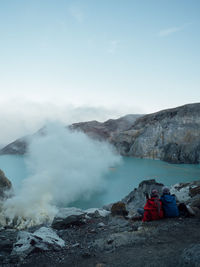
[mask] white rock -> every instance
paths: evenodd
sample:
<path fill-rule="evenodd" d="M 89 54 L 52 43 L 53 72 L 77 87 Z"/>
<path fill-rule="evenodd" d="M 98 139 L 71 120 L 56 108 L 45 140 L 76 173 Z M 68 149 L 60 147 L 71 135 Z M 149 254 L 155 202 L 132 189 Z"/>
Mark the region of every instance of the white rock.
<path fill-rule="evenodd" d="M 170 190 L 171 194 L 175 194 L 176 197 L 179 202 L 185 202 L 191 198 L 189 195 L 189 186 L 181 187 L 183 188 L 179 189 L 179 184 L 176 184 L 172 186 Z"/>
<path fill-rule="evenodd" d="M 55 216 L 55 218 L 59 218 L 63 219 L 72 215 L 82 215 L 86 213 L 82 210 L 74 207 L 69 207 L 71 208 L 60 208 L 58 212 Z"/>
<path fill-rule="evenodd" d="M 98 212 L 100 216 L 105 217 L 109 215 L 110 213 L 111 212 L 104 209 L 100 208 L 91 208 L 84 211 L 88 214 L 92 214 L 96 212 Z"/>
<path fill-rule="evenodd" d="M 61 247 L 64 247 L 65 245 L 64 239 L 63 241 L 51 228 L 43 227 L 41 227 L 40 229 L 34 232 L 34 236 L 36 236 L 43 239 L 43 242 L 50 244 L 55 244 Z"/>
<path fill-rule="evenodd" d="M 25 257 L 30 254 L 33 250 L 37 248 L 41 250 L 46 251 L 52 248 L 55 250 L 57 250 L 65 246 L 65 241 L 60 238 L 51 228 L 43 227 L 41 227 L 41 228 L 33 233 L 30 233 L 25 231 L 21 231 L 18 233 L 17 242 L 13 245 L 12 255 L 20 255 L 21 257 Z"/>
<path fill-rule="evenodd" d="M 103 222 L 99 222 L 101 223 L 98 223 L 98 227 L 105 227 L 105 224 Z"/>

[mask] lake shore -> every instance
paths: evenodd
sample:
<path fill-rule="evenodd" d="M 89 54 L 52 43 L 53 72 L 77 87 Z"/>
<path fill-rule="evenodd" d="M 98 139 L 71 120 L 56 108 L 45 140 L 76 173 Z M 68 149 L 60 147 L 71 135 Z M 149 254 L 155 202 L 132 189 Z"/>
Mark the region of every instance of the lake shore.
<path fill-rule="evenodd" d="M 143 222 L 135 218 L 134 212 L 138 207 L 143 205 L 145 191 L 149 192 L 153 188 L 161 189 L 164 184 L 157 183 L 153 180 L 148 180 L 142 182 L 137 189 L 134 190 L 122 200 L 126 208 L 129 213 L 128 217 L 114 214 L 111 208 L 112 204 L 105 206 L 104 209 L 98 209 L 80 210 L 76 208 L 67 208 L 61 209 L 54 219 L 51 225 L 45 223 L 41 225 L 37 225 L 23 230 L 17 230 L 15 225 L 5 226 L 0 229 L 0 266 L 14 267 L 15 266 L 44 266 L 78 266 L 82 267 L 91 266 L 99 267 L 152 266 L 164 266 L 168 267 L 175 266 L 192 266 L 197 267 L 200 259 L 199 249 L 200 245 L 200 234 L 199 229 L 200 221 L 200 217 L 187 214 L 183 216 L 171 219 L 166 219 L 150 222 Z M 200 197 L 199 190 L 199 180 L 198 182 L 177 185 L 173 188 L 176 192 L 180 200 L 184 199 L 186 204 L 199 202 Z"/>

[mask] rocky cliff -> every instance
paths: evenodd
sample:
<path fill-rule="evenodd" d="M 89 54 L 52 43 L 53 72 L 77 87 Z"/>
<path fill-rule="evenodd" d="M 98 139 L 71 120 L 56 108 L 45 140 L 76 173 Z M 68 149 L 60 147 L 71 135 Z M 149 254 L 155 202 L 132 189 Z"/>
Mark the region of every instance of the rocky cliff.
<path fill-rule="evenodd" d="M 159 159 L 173 163 L 200 163 L 200 103 L 195 104 L 190 104 L 175 108 L 162 111 L 144 116 L 136 120 L 136 121 L 128 130 L 113 134 L 111 142 L 116 146 L 118 150 L 122 155 L 135 157 Z"/>
<path fill-rule="evenodd" d="M 80 130 L 87 134 L 91 137 L 100 140 L 106 140 L 112 143 L 117 149 L 119 153 L 125 156 L 130 156 L 144 158 L 160 159 L 172 163 L 184 163 L 195 164 L 200 163 L 200 103 L 190 104 L 175 108 L 160 111 L 155 113 L 142 116 L 143 115 L 128 115 L 116 120 L 109 120 L 103 123 L 96 121 L 83 122 L 72 124 L 69 128 L 73 130 Z M 25 154 L 27 147 L 27 143 L 26 139 L 19 139 L 0 150 L 0 154 Z"/>
<path fill-rule="evenodd" d="M 87 122 L 75 123 L 70 126 L 70 129 L 74 130 L 78 130 L 82 131 L 91 137 L 100 140 L 109 140 L 115 132 L 116 135 L 130 128 L 138 118 L 142 116 L 143 115 L 135 114 L 130 114 L 117 119 L 110 119 L 102 123 L 101 123 L 97 121 L 91 121 Z"/>

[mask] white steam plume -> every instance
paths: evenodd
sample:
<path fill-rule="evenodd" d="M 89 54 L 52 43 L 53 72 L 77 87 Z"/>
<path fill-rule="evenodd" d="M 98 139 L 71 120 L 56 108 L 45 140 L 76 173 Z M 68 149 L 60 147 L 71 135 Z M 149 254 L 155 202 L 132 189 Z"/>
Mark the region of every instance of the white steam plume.
<path fill-rule="evenodd" d="M 72 132 L 58 123 L 50 123 L 46 128 L 46 136 L 36 136 L 31 142 L 27 161 L 28 166 L 31 171 L 31 176 L 24 180 L 21 189 L 17 195 L 5 202 L 4 207 L 5 216 L 12 222 L 17 217 L 22 228 L 22 221 L 26 222 L 29 226 L 40 223 L 47 219 L 52 220 L 57 210 L 55 205 L 61 202 L 66 205 L 80 198 L 87 198 L 94 192 L 103 188 L 105 173 L 109 171 L 109 167 L 120 162 L 120 156 L 115 153 L 109 144 L 92 140 L 84 134 L 80 132 Z"/>

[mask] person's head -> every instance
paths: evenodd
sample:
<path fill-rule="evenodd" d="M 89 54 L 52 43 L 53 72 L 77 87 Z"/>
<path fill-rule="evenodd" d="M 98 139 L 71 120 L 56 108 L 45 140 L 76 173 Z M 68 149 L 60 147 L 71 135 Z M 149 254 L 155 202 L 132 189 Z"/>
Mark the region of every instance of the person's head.
<path fill-rule="evenodd" d="M 170 194 L 170 189 L 166 186 L 165 187 L 164 186 L 162 190 L 163 194 Z"/>
<path fill-rule="evenodd" d="M 156 189 L 152 189 L 151 193 L 151 197 L 158 197 L 158 191 Z"/>

